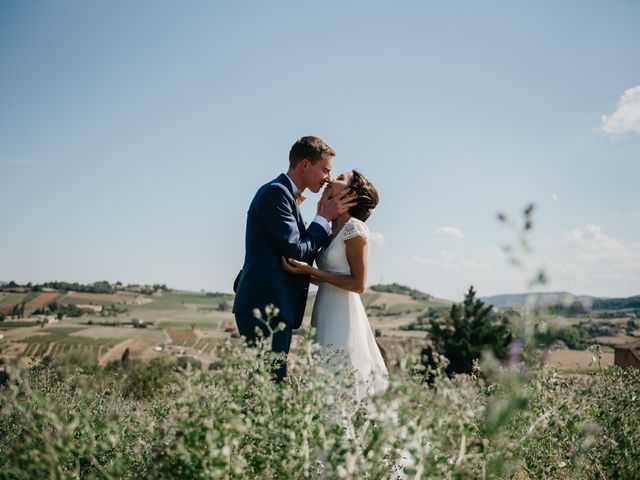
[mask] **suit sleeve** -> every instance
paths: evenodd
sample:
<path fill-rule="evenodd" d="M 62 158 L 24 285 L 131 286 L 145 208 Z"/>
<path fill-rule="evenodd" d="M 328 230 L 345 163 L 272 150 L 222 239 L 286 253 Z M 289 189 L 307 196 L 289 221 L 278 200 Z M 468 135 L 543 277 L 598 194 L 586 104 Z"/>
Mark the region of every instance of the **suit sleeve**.
<path fill-rule="evenodd" d="M 292 258 L 311 263 L 317 252 L 328 236 L 323 227 L 317 223 L 311 223 L 308 229 L 300 232 L 296 218 L 291 206 L 290 200 L 285 193 L 284 188 L 277 185 L 273 185 L 266 189 L 257 206 L 256 213 L 268 236 L 275 245 L 279 253 L 286 258 Z"/>

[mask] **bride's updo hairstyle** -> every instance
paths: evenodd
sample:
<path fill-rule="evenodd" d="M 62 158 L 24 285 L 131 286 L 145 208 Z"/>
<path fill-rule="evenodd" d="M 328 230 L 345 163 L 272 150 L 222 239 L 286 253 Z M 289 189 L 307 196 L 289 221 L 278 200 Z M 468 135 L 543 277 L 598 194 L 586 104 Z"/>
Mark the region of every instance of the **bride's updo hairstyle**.
<path fill-rule="evenodd" d="M 357 204 L 349 209 L 348 213 L 353 217 L 365 222 L 369 217 L 374 209 L 377 205 L 379 200 L 378 193 L 374 186 L 361 174 L 353 169 L 353 175 L 350 187 L 351 191 L 357 194 L 356 200 Z"/>

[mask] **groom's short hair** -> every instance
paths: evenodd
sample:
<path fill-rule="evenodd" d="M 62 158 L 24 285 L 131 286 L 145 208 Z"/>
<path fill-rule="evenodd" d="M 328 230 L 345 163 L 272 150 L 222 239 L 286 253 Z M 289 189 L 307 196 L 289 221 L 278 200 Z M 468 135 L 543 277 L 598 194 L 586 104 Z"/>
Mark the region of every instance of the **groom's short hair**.
<path fill-rule="evenodd" d="M 321 138 L 313 136 L 305 136 L 296 141 L 291 148 L 289 155 L 290 168 L 295 168 L 303 159 L 307 159 L 312 165 L 325 156 L 335 157 L 335 153 Z"/>

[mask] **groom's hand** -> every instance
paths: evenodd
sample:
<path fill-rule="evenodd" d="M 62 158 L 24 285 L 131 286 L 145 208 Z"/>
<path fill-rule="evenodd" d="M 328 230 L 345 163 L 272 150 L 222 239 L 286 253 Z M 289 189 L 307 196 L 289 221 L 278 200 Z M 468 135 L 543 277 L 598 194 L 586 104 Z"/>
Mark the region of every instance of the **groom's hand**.
<path fill-rule="evenodd" d="M 356 193 L 350 194 L 349 189 L 345 189 L 333 197 L 329 199 L 326 189 L 318 204 L 318 214 L 331 222 L 357 204 L 355 200 L 357 197 Z"/>

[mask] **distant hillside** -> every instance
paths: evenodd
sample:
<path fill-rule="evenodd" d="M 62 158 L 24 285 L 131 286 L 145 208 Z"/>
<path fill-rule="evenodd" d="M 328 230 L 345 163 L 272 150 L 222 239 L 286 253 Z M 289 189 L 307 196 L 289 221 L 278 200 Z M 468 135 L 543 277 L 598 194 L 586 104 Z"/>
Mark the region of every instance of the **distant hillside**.
<path fill-rule="evenodd" d="M 617 309 L 640 308 L 640 295 L 624 298 L 598 298 L 594 299 L 593 306 L 593 310 L 612 310 Z"/>
<path fill-rule="evenodd" d="M 527 294 L 523 293 L 517 294 L 505 294 L 486 297 L 481 297 L 481 301 L 499 308 L 518 308 L 522 307 L 530 296 L 536 307 L 544 307 L 564 305 L 570 305 L 578 301 L 587 309 L 591 309 L 595 297 L 585 296 L 577 296 L 568 292 L 533 292 Z"/>
<path fill-rule="evenodd" d="M 582 295 L 578 296 L 567 292 L 535 292 L 527 294 L 504 294 L 480 298 L 486 303 L 499 308 L 518 308 L 523 306 L 528 297 L 532 297 L 534 302 L 535 307 L 568 306 L 576 302 L 580 302 L 586 310 L 611 310 L 631 308 L 640 308 L 640 295 L 624 298 L 605 298 Z"/>
<path fill-rule="evenodd" d="M 430 299 L 431 295 L 425 293 L 407 286 L 396 283 L 390 284 L 381 284 L 373 285 L 369 288 L 375 292 L 381 292 L 401 294 L 410 296 L 413 300 L 422 300 L 426 301 Z"/>

